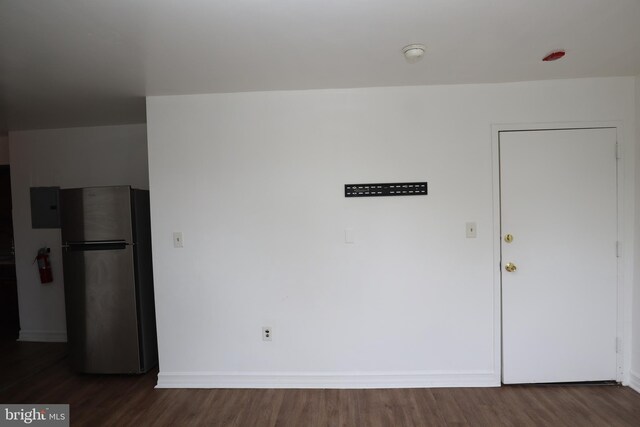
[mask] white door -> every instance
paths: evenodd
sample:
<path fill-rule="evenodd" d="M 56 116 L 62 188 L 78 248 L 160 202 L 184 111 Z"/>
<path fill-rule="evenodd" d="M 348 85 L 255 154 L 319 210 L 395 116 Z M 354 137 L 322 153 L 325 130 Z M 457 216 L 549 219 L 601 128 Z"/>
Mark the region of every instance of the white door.
<path fill-rule="evenodd" d="M 616 246 L 617 232 L 617 189 L 616 130 L 611 128 L 503 132 L 499 133 L 500 155 L 503 327 L 503 383 L 508 384 L 616 380 L 617 260 Z"/>

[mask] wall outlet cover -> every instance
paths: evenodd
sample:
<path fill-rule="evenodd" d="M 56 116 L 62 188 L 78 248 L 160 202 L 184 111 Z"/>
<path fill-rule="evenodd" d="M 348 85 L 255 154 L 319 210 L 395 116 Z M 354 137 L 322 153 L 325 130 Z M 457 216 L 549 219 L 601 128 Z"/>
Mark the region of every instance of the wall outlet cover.
<path fill-rule="evenodd" d="M 265 326 L 266 327 L 262 327 L 262 337 L 263 341 L 272 341 L 272 338 L 273 332 L 271 327 Z"/>

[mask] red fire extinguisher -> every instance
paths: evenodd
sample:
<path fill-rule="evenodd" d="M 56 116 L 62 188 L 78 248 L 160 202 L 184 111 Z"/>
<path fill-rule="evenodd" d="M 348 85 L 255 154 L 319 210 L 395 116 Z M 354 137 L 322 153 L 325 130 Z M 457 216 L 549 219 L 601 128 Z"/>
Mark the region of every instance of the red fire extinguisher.
<path fill-rule="evenodd" d="M 39 249 L 36 258 L 37 263 L 40 276 L 40 280 L 42 284 L 49 283 L 53 281 L 51 265 L 49 259 L 50 248 L 44 247 Z"/>

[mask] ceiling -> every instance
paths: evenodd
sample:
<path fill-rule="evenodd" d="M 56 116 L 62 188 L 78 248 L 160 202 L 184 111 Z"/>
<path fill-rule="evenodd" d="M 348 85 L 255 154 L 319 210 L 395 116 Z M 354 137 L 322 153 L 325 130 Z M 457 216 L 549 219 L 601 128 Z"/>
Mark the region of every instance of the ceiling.
<path fill-rule="evenodd" d="M 145 122 L 145 95 L 205 93 L 267 90 L 500 82 L 578 77 L 640 75 L 640 0 L 213 0 L 0 0 L 0 131 L 20 129 Z M 428 51 L 422 61 L 411 66 L 402 59 L 401 48 L 410 43 L 426 43 Z M 567 49 L 567 56 L 556 63 L 544 63 L 539 60 L 555 48 Z"/>

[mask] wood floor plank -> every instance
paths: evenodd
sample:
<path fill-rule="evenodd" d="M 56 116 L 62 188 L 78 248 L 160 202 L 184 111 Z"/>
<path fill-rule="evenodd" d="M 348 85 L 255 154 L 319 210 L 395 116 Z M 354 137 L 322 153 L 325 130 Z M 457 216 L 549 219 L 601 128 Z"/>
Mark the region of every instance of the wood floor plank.
<path fill-rule="evenodd" d="M 274 426 L 276 422 L 284 398 L 285 390 L 279 389 L 262 389 L 247 393 L 249 401 L 241 412 L 237 421 L 240 426 L 254 425 L 267 426 Z"/>
<path fill-rule="evenodd" d="M 447 424 L 438 407 L 435 398 L 430 389 L 403 389 L 399 392 L 406 392 L 412 400 L 412 404 L 415 412 L 413 415 L 416 420 L 415 425 L 424 426 L 445 427 Z"/>
<path fill-rule="evenodd" d="M 454 397 L 455 395 L 448 389 L 434 389 L 432 392 L 434 396 L 437 408 L 438 407 L 447 426 L 466 426 L 470 425 Z"/>

